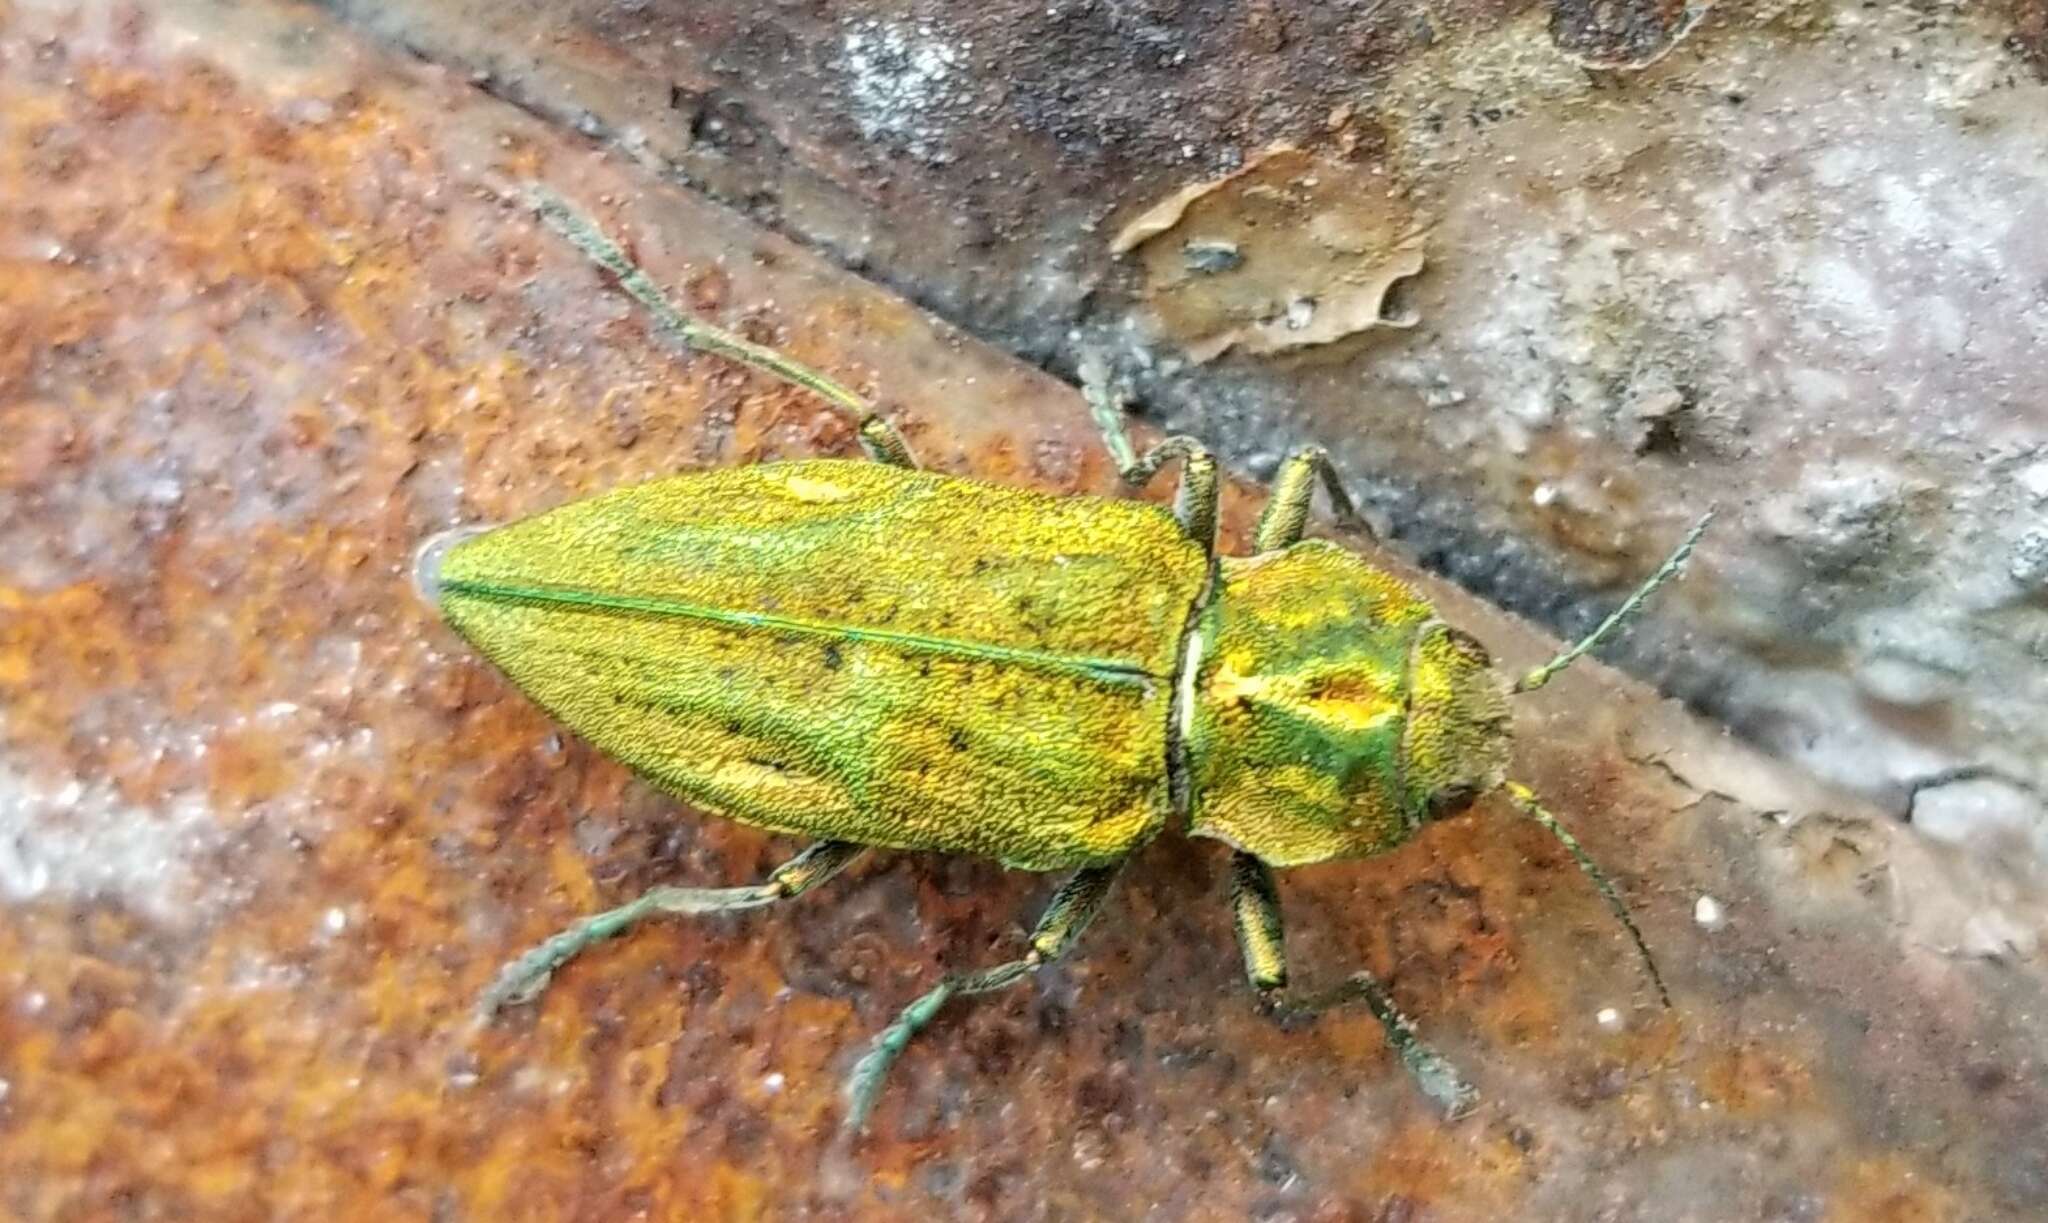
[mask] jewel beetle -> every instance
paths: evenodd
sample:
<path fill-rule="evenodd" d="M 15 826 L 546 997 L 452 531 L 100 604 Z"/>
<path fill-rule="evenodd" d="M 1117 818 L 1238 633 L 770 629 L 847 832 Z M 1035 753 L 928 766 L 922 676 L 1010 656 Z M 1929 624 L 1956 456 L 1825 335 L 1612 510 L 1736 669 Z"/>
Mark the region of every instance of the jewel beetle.
<path fill-rule="evenodd" d="M 856 417 L 865 458 L 794 461 L 675 476 L 590 497 L 512 524 L 439 541 L 422 551 L 422 581 L 447 623 L 560 722 L 658 787 L 704 811 L 814 843 L 756 885 L 716 888 L 665 886 L 572 925 L 507 965 L 481 1001 L 482 1014 L 535 998 L 567 959 L 651 916 L 708 914 L 770 905 L 814 890 L 870 847 L 976 855 L 1022 870 L 1068 872 L 1015 960 L 945 979 L 901 1011 L 851 1071 L 847 1123 L 860 1129 L 891 1063 L 951 998 L 1006 988 L 1067 953 L 1105 904 L 1123 862 L 1162 831 L 1218 839 L 1231 846 L 1230 902 L 1248 981 L 1270 1008 L 1307 1012 L 1363 1000 L 1422 1089 L 1451 1116 L 1467 1110 L 1476 1094 L 1364 971 L 1316 998 L 1291 999 L 1274 869 L 1385 853 L 1496 789 L 1561 841 L 1627 931 L 1665 1005 L 1670 1001 L 1647 946 L 1618 893 L 1583 848 L 1524 786 L 1508 780 L 1511 694 L 1536 689 L 1613 632 L 1685 564 L 1707 521 L 1592 635 L 1516 681 L 1495 670 L 1486 650 L 1399 579 L 1336 543 L 1303 537 L 1318 484 L 1341 516 L 1357 517 L 1323 450 L 1297 450 L 1279 469 L 1247 557 L 1217 556 L 1218 467 L 1197 440 L 1174 436 L 1140 456 L 1125 435 L 1121 399 L 1097 364 L 1084 370 L 1091 408 L 1125 483 L 1137 488 L 1177 460 L 1181 479 L 1174 505 L 1046 494 L 918 470 L 905 441 L 867 402 L 826 376 L 681 313 L 611 239 L 552 193 L 533 188 L 527 199 L 544 221 L 608 272 L 675 341 L 742 361 L 812 389 Z"/>

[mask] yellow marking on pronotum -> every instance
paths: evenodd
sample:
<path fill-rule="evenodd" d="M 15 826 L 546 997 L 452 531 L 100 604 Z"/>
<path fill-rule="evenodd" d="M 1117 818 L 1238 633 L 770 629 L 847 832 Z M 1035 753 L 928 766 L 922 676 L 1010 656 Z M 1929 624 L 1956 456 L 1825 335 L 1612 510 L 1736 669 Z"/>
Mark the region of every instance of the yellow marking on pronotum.
<path fill-rule="evenodd" d="M 1256 665 L 1241 655 L 1233 655 L 1219 660 L 1207 686 L 1209 697 L 1219 705 L 1233 705 L 1259 699 L 1274 691 L 1280 681 L 1276 678 L 1247 673 L 1243 668 L 1250 668 Z"/>
<path fill-rule="evenodd" d="M 1401 718 L 1403 711 L 1399 702 L 1379 694 L 1362 694 L 1355 696 L 1336 695 L 1326 692 L 1305 699 L 1301 706 L 1313 716 L 1339 727 L 1355 731 L 1362 731 Z"/>

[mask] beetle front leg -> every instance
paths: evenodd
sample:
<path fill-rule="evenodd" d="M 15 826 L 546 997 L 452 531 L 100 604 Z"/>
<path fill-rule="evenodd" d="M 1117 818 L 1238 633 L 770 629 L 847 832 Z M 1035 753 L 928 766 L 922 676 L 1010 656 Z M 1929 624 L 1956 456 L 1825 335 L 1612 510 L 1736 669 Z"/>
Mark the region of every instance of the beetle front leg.
<path fill-rule="evenodd" d="M 846 1085 L 848 1105 L 845 1127 L 854 1133 L 863 1130 L 889 1068 L 916 1034 L 929 1023 L 952 997 L 998 991 L 1059 959 L 1073 947 L 1104 904 L 1123 863 L 1080 870 L 1061 886 L 1034 928 L 1025 957 L 977 972 L 951 975 L 902 1010 L 896 1019 L 876 1037 L 868 1052 L 856 1063 Z"/>
<path fill-rule="evenodd" d="M 1315 486 L 1319 479 L 1329 496 L 1333 511 L 1339 520 L 1364 531 L 1369 539 L 1373 534 L 1342 484 L 1335 467 L 1322 447 L 1311 445 L 1295 450 L 1281 467 L 1272 484 L 1270 499 L 1262 512 L 1254 534 L 1254 551 L 1261 553 L 1282 550 L 1303 538 Z"/>
<path fill-rule="evenodd" d="M 1267 1012 L 1279 1018 L 1311 1018 L 1335 1007 L 1362 999 L 1381 1025 L 1392 1048 L 1425 1095 L 1440 1106 L 1448 1119 L 1467 1114 L 1478 1095 L 1445 1057 L 1420 1039 L 1414 1023 L 1398 1009 L 1382 982 L 1363 969 L 1330 990 L 1296 1001 L 1281 996 L 1288 980 L 1282 911 L 1272 870 L 1256 857 L 1239 851 L 1232 859 L 1231 896 L 1236 931 L 1249 981 Z"/>
<path fill-rule="evenodd" d="M 759 907 L 796 897 L 835 876 L 864 851 L 864 845 L 829 841 L 816 843 L 771 873 L 762 884 L 724 888 L 655 887 L 629 903 L 588 917 L 566 928 L 505 966 L 479 1002 L 479 1019 L 487 1019 L 505 1005 L 529 1002 L 542 992 L 557 969 L 591 945 L 619 935 L 647 917 L 659 915 L 703 915 Z"/>

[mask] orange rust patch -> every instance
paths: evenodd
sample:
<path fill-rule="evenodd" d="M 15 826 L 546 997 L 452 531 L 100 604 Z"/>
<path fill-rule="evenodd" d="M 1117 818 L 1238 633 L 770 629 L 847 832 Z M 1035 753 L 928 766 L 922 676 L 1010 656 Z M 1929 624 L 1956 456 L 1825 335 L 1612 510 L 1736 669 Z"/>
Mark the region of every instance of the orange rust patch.
<path fill-rule="evenodd" d="M 1827 1217 L 1830 1223 L 1944 1223 L 1964 1217 L 1949 1190 L 1929 1182 L 1911 1162 L 1895 1157 L 1860 1159 L 1843 1170 L 1831 1196 Z"/>
<path fill-rule="evenodd" d="M 1736 1116 L 1774 1116 L 1806 1106 L 1813 1086 L 1810 1072 L 1804 1065 L 1787 1056 L 1752 1045 L 1735 1048 L 1718 1051 L 1705 1059 L 1699 1073 L 1701 1095 L 1717 1108 Z"/>

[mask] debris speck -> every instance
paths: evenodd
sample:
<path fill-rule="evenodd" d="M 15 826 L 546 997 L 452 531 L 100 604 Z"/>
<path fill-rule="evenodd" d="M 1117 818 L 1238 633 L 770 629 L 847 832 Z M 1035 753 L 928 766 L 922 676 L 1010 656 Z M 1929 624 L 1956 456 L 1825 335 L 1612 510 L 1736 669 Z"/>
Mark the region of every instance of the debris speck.
<path fill-rule="evenodd" d="M 1703 928 L 1710 930 L 1717 930 L 1725 924 L 1725 911 L 1721 903 L 1711 895 L 1701 895 L 1697 900 L 1694 907 L 1694 917 L 1697 924 Z"/>
<path fill-rule="evenodd" d="M 1235 242 L 1206 240 L 1199 240 L 1186 243 L 1183 248 L 1183 263 L 1189 271 L 1197 274 L 1212 275 L 1234 270 L 1242 265 L 1243 257 L 1239 246 Z"/>
<path fill-rule="evenodd" d="M 2034 527 L 2024 532 L 2013 546 L 2009 562 L 2009 571 L 2014 581 L 2031 590 L 2048 584 L 2048 527 Z"/>

